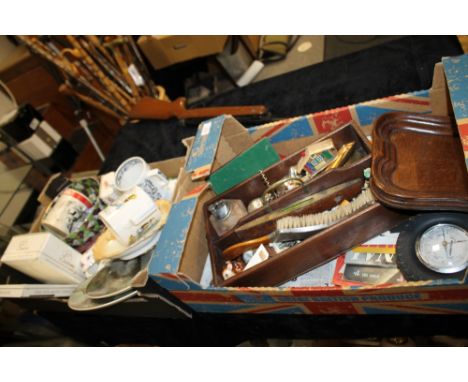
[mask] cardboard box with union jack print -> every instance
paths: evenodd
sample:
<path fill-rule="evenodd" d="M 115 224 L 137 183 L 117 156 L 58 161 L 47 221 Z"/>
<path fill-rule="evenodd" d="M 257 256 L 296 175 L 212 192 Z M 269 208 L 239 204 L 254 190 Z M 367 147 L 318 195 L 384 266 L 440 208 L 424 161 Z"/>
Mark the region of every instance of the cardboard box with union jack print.
<path fill-rule="evenodd" d="M 285 287 L 251 288 L 247 287 L 229 288 L 201 287 L 200 279 L 208 254 L 203 223 L 201 219 L 201 207 L 207 199 L 206 184 L 197 184 L 195 191 L 179 199 L 174 205 L 150 264 L 149 271 L 152 279 L 196 312 L 225 313 L 322 314 L 371 314 L 394 313 L 468 313 L 468 285 L 454 281 L 437 281 L 411 282 L 393 285 L 330 287 Z M 455 114 L 468 168 L 468 108 L 464 106 L 468 100 L 468 55 L 451 58 L 444 58 L 442 64 L 437 65 L 431 90 L 424 90 L 361 103 L 250 128 L 249 133 L 254 142 L 267 137 L 274 144 L 298 141 L 331 131 L 349 122 L 363 129 L 366 134 L 370 135 L 373 123 L 378 117 L 387 112 L 398 111 L 444 115 Z M 203 165 L 209 167 L 215 156 L 215 148 Z M 219 117 L 208 123 L 222 126 L 225 117 Z M 188 172 L 186 181 L 190 183 L 190 176 Z M 190 154 L 187 163 L 191 163 Z M 447 86 L 450 93 L 448 98 Z"/>

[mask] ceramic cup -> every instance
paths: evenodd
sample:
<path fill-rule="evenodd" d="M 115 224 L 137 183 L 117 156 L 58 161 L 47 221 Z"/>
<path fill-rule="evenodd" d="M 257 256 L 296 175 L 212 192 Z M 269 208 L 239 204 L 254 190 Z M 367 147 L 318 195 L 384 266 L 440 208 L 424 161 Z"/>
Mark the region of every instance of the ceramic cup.
<path fill-rule="evenodd" d="M 122 163 L 116 171 L 115 176 L 115 186 L 118 191 L 125 192 L 136 186 L 140 187 L 150 195 L 153 200 L 164 199 L 170 199 L 170 190 L 168 186 L 168 180 L 164 174 L 158 169 L 151 169 L 149 165 L 140 157 L 131 157 Z"/>
<path fill-rule="evenodd" d="M 120 196 L 113 204 L 107 207 L 99 213 L 99 217 L 120 243 L 124 245 L 129 246 L 136 242 L 142 236 L 153 226 L 159 221 L 160 215 L 158 208 L 152 199 L 141 187 L 137 186 Z"/>
<path fill-rule="evenodd" d="M 72 231 L 74 227 L 78 226 L 84 222 L 86 218 L 88 210 L 93 207 L 93 203 L 82 193 L 71 188 L 66 188 L 60 195 L 48 211 L 42 221 L 42 224 L 45 228 L 63 238 L 67 237 Z"/>
<path fill-rule="evenodd" d="M 99 197 L 105 204 L 113 204 L 122 193 L 116 189 L 115 184 L 115 172 L 110 172 L 105 174 L 100 177 Z"/>

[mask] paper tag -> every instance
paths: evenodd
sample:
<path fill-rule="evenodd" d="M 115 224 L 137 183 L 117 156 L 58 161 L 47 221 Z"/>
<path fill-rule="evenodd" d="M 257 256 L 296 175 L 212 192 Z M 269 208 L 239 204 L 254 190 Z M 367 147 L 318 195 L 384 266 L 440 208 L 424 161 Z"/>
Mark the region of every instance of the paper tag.
<path fill-rule="evenodd" d="M 145 83 L 143 78 L 140 74 L 138 70 L 134 64 L 132 64 L 128 67 L 128 71 L 134 82 L 137 86 L 144 86 Z"/>
<path fill-rule="evenodd" d="M 55 285 L 51 284 L 47 285 L 37 284 L 12 284 L 8 285 L 0 285 L 0 298 L 23 298 L 39 296 L 40 297 L 69 297 L 73 292 L 76 288 L 76 285 Z"/>
<path fill-rule="evenodd" d="M 30 123 L 29 127 L 33 130 L 36 130 L 40 123 L 40 122 L 37 118 L 33 118 Z"/>
<path fill-rule="evenodd" d="M 244 269 L 244 271 L 252 267 L 261 263 L 269 258 L 269 254 L 267 250 L 262 243 L 257 249 L 252 257 L 246 265 Z"/>
<path fill-rule="evenodd" d="M 211 122 L 207 122 L 202 125 L 201 136 L 204 136 L 209 134 L 210 132 L 211 126 Z"/>

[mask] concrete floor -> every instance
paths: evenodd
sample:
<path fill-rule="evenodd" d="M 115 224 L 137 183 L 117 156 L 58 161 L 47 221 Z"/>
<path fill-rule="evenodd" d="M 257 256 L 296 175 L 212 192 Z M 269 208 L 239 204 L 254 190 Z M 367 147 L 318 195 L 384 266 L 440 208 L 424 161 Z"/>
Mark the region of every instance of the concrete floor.
<path fill-rule="evenodd" d="M 262 80 L 280 75 L 295 70 L 322 62 L 324 59 L 324 46 L 325 36 L 300 36 L 298 40 L 289 52 L 286 59 L 276 62 L 268 63 L 254 80 L 253 82 L 257 82 Z"/>
<path fill-rule="evenodd" d="M 285 59 L 280 61 L 267 63 L 260 73 L 256 76 L 252 82 L 257 82 L 308 66 L 320 63 L 327 60 L 352 53 L 394 40 L 403 36 L 330 36 L 304 35 L 299 37 Z M 293 39 L 297 36 L 290 36 Z"/>
<path fill-rule="evenodd" d="M 374 35 L 376 36 L 358 35 L 356 36 L 350 35 L 343 36 L 337 35 L 325 36 L 324 60 L 327 60 L 349 54 L 378 45 L 392 41 L 404 36 L 388 36 Z"/>

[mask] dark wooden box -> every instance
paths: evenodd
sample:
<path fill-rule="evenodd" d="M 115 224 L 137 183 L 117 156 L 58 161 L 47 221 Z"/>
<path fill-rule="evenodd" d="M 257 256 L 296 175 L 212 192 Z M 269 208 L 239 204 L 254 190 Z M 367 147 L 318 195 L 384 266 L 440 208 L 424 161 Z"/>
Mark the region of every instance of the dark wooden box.
<path fill-rule="evenodd" d="M 208 245 L 213 273 L 213 282 L 215 286 L 273 286 L 283 283 L 327 262 L 338 256 L 345 251 L 391 228 L 407 218 L 405 214 L 385 207 L 377 202 L 334 225 L 314 235 L 297 245 L 278 254 L 271 251 L 269 259 L 226 280 L 221 276 L 225 260 L 221 255 L 222 251 L 233 244 L 267 234 L 274 230 L 275 223 L 271 222 L 240 232 L 235 232 L 236 228 L 258 217 L 288 205 L 309 195 L 348 181 L 356 180 L 355 184 L 341 192 L 332 195 L 298 211 L 297 214 L 309 214 L 332 208 L 338 199 L 351 199 L 359 194 L 364 183 L 363 170 L 371 167 L 371 145 L 361 130 L 351 125 L 346 125 L 318 139 L 320 141 L 331 138 L 338 150 L 344 143 L 355 141 L 355 149 L 351 157 L 343 167 L 319 175 L 298 188 L 294 189 L 274 200 L 270 204 L 243 217 L 234 228 L 220 236 L 217 235 L 209 220 L 208 206 L 221 199 L 240 199 L 246 205 L 253 199 L 261 196 L 267 187 L 260 173 L 254 176 L 222 194 L 215 197 L 205 203 L 203 207 Z M 305 149 L 302 149 L 263 171 L 270 183 L 275 182 L 288 175 L 290 167 L 297 163 Z"/>

